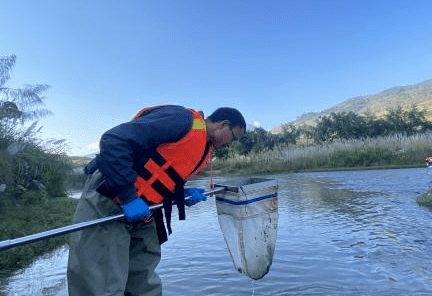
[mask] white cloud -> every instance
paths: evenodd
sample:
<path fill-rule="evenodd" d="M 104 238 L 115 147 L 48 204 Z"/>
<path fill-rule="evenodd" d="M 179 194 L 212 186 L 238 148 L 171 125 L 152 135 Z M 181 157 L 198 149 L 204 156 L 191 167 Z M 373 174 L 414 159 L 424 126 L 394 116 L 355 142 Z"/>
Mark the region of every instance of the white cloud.
<path fill-rule="evenodd" d="M 95 142 L 93 143 L 89 143 L 91 144 L 87 145 L 87 148 L 90 150 L 99 150 L 99 142 Z"/>
<path fill-rule="evenodd" d="M 258 128 L 261 127 L 261 122 L 257 121 L 259 120 L 254 120 L 252 124 L 253 126 Z"/>
<path fill-rule="evenodd" d="M 93 142 L 95 143 L 91 143 L 85 146 L 76 146 L 71 149 L 68 153 L 68 155 L 73 156 L 86 156 L 92 154 L 99 153 L 99 142 Z"/>

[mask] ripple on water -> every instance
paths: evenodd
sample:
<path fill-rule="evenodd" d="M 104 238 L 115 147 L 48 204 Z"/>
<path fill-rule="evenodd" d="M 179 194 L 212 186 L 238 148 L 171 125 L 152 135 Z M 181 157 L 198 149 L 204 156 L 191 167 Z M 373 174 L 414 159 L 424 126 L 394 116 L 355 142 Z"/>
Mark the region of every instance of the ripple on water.
<path fill-rule="evenodd" d="M 65 295 L 67 283 L 66 276 L 66 268 L 68 251 L 67 247 L 61 247 L 36 259 L 30 266 L 23 270 L 14 273 L 11 277 L 7 279 L 7 283 L 1 290 L 4 294 L 12 296 L 26 296 L 30 295 L 35 296 L 42 295 L 44 296 Z"/>

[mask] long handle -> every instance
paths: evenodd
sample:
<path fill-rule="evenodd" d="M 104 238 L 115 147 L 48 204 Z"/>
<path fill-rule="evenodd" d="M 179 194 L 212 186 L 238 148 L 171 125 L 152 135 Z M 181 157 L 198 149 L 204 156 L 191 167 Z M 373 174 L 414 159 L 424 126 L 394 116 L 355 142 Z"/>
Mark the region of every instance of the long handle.
<path fill-rule="evenodd" d="M 0 251 L 40 240 L 56 236 L 62 235 L 87 228 L 99 224 L 109 222 L 121 219 L 125 217 L 124 214 L 119 214 L 111 216 L 95 219 L 90 221 L 82 222 L 59 228 L 50 230 L 27 236 L 19 238 L 0 241 Z M 216 189 L 204 192 L 205 195 L 208 195 L 227 190 L 225 187 L 220 187 Z M 155 210 L 163 207 L 163 204 L 159 204 L 150 206 L 150 210 Z M 185 197 L 186 200 L 191 197 Z"/>

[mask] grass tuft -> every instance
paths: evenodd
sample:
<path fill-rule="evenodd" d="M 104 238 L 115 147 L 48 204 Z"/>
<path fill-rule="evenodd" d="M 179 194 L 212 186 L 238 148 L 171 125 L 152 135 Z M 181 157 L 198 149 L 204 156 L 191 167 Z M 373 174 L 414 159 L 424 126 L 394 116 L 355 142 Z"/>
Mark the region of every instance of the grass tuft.
<path fill-rule="evenodd" d="M 65 197 L 59 198 L 51 199 L 43 204 L 37 205 L 27 205 L 17 206 L 3 200 L 0 204 L 0 241 L 21 237 L 72 224 L 72 220 L 78 200 Z M 70 235 L 64 235 L 5 250 L 0 252 L 0 276 L 4 277 L 16 270 L 25 267 L 30 263 L 38 256 L 56 248 L 69 242 Z"/>

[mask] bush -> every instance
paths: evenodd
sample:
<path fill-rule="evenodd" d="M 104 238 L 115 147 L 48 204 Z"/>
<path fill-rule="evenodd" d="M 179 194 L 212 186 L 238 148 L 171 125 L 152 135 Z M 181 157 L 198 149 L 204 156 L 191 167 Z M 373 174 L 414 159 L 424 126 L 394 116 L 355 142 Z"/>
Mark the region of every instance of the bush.
<path fill-rule="evenodd" d="M 47 192 L 43 190 L 37 190 L 39 191 L 33 190 L 27 190 L 29 191 L 24 191 L 19 197 L 20 200 L 23 205 L 35 205 L 42 204 L 46 203 L 49 199 L 49 196 Z"/>
<path fill-rule="evenodd" d="M 63 198 L 51 199 L 42 205 L 27 205 L 15 206 L 6 200 L 0 200 L 0 240 L 4 240 L 16 238 L 38 233 L 72 224 L 73 217 L 78 200 L 67 198 Z M 64 235 L 35 242 L 6 250 L 0 252 L 0 276 L 5 276 L 9 274 L 14 270 L 22 268 L 29 264 L 35 257 L 65 244 L 69 242 L 70 235 Z"/>

